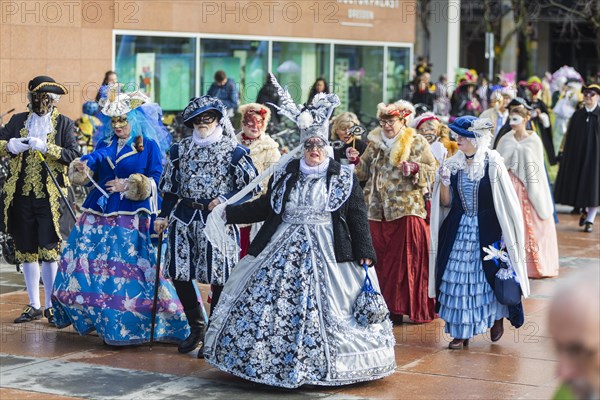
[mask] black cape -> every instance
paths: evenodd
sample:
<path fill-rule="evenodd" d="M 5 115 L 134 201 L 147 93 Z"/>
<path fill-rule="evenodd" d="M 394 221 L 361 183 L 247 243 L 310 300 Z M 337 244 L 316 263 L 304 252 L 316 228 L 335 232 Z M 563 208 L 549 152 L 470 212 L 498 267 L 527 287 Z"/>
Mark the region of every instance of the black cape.
<path fill-rule="evenodd" d="M 556 203 L 579 207 L 591 207 L 600 206 L 600 107 L 598 104 L 593 111 L 588 113 L 584 106 L 574 113 L 569 123 L 566 134 L 563 154 L 556 181 L 554 194 Z"/>

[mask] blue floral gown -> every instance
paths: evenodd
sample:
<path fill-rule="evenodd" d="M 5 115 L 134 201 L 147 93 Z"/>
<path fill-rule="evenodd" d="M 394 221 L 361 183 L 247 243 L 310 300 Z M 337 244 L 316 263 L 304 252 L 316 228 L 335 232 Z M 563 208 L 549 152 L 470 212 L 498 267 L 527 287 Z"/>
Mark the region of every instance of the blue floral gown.
<path fill-rule="evenodd" d="M 334 251 L 331 213 L 325 210 L 328 196 L 325 176 L 301 174 L 286 205 L 282 222 L 266 247 L 258 257 L 247 256 L 234 268 L 221 296 L 207 333 L 204 354 L 210 364 L 245 379 L 274 386 L 293 388 L 306 384 L 321 385 L 340 385 L 363 381 L 378 379 L 393 373 L 395 369 L 394 338 L 390 320 L 364 328 L 358 325 L 352 315 L 352 305 L 360 293 L 365 271 L 353 262 L 336 263 Z M 373 286 L 380 291 L 376 275 L 372 273 Z"/>
<path fill-rule="evenodd" d="M 488 328 L 491 328 L 496 320 L 508 316 L 508 308 L 497 301 L 492 288 L 486 279 L 482 259 L 480 237 L 480 222 L 482 214 L 494 214 L 488 173 L 480 180 L 470 180 L 466 171 L 460 170 L 451 177 L 452 208 L 440 231 L 440 246 L 451 246 L 450 254 L 442 276 L 438 295 L 439 315 L 446 323 L 445 330 L 452 338 L 467 339 L 486 332 Z M 459 221 L 455 239 L 448 241 L 450 226 L 455 221 Z"/>
<path fill-rule="evenodd" d="M 94 187 L 83 204 L 83 212 L 65 244 L 54 285 L 53 300 L 56 327 L 61 328 L 71 325 L 82 336 L 95 330 L 106 343 L 113 345 L 128 345 L 148 342 L 150 337 L 157 255 L 151 237 L 153 232 L 152 225 L 157 211 L 153 212 L 150 199 L 138 201 L 129 200 L 118 193 L 112 193 L 105 204 L 99 205 L 102 193 Z M 84 157 L 98 182 L 106 190 L 106 182 L 116 178 L 127 178 L 132 174 L 139 173 L 157 182 L 162 170 L 160 151 L 156 143 L 144 138 L 144 151 L 138 152 L 130 144 L 118 149 L 116 140 L 100 143 L 96 151 Z M 172 283 L 160 276 L 154 340 L 165 342 L 178 342 L 186 338 L 189 333 L 188 323 Z"/>

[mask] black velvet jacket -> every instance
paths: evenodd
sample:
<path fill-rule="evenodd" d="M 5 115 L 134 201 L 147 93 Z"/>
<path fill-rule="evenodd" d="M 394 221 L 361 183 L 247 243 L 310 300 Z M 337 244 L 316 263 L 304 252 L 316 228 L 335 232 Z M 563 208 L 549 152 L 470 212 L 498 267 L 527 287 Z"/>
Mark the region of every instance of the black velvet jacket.
<path fill-rule="evenodd" d="M 258 256 L 264 249 L 282 222 L 282 218 L 291 190 L 295 185 L 301 173 L 299 160 L 293 160 L 286 167 L 286 171 L 277 182 L 269 181 L 269 191 L 254 201 L 238 205 L 227 206 L 226 211 L 228 224 L 247 224 L 265 221 L 250 246 L 248 254 Z M 376 257 L 372 242 L 367 216 L 367 210 L 362 190 L 357 179 L 354 174 L 352 191 L 348 199 L 336 210 L 332 212 L 332 217 L 336 262 L 358 261 L 363 258 L 368 258 L 376 262 Z M 270 200 L 273 190 L 283 183 L 287 175 L 292 175 L 286 184 L 281 213 L 277 214 L 272 209 Z M 332 176 L 340 174 L 341 166 L 337 161 L 330 159 L 327 175 L 328 186 Z"/>

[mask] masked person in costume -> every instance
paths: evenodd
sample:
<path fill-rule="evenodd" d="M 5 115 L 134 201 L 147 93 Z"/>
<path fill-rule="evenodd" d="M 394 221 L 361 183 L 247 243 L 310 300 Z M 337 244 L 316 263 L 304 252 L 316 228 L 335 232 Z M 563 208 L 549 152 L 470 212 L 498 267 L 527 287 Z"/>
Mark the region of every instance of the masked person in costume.
<path fill-rule="evenodd" d="M 362 140 L 362 136 L 365 132 L 365 128 L 361 126 L 360 122 L 355 114 L 351 112 L 345 112 L 332 119 L 331 135 L 332 145 L 334 149 L 334 159 L 343 164 L 348 164 L 348 160 L 346 156 L 346 149 L 351 147 L 357 149 L 360 155 L 366 151 L 367 143 Z"/>
<path fill-rule="evenodd" d="M 555 224 L 553 216 L 554 206 L 549 183 L 546 173 L 544 158 L 544 148 L 541 140 L 535 132 L 526 129 L 526 125 L 531 117 L 530 111 L 523 106 L 517 106 L 510 109 L 509 120 L 512 130 L 502 137 L 498 144 L 497 151 L 503 158 L 518 197 L 523 211 L 526 265 L 529 277 L 534 278 L 553 277 L 558 275 L 559 269 L 559 257 Z"/>
<path fill-rule="evenodd" d="M 53 303 L 56 310 L 56 326 L 61 328 L 71 325 L 82 336 L 95 330 L 106 344 L 119 346 L 149 342 L 151 335 L 155 279 L 159 279 L 159 286 L 154 339 L 163 342 L 181 342 L 189 333 L 181 304 L 177 299 L 173 285 L 157 273 L 157 257 L 152 228 L 160 207 L 157 186 L 162 170 L 162 159 L 170 141 L 168 133 L 154 115 L 155 104 L 150 103 L 147 97 L 138 92 L 117 94 L 110 91 L 108 98 L 101 100 L 103 124 L 95 151 L 74 161 L 69 169 L 75 183 L 89 183 L 93 187 L 82 206 L 82 213 L 64 248 L 54 289 Z"/>
<path fill-rule="evenodd" d="M 172 146 L 170 150 L 169 159 L 160 181 L 159 189 L 164 196 L 160 217 L 154 224 L 158 233 L 169 227 L 165 267 L 165 275 L 172 279 L 190 326 L 190 335 L 178 347 L 179 352 L 184 353 L 192 351 L 203 341 L 205 328 L 193 280 L 212 285 L 211 314 L 217 305 L 223 287 L 239 258 L 239 253 L 230 256 L 212 247 L 204 234 L 205 223 L 209 214 L 215 207 L 233 196 L 258 175 L 247 149 L 238 143 L 224 104 L 215 97 L 203 96 L 191 100 L 183 113 L 184 124 L 193 129 L 193 135 Z M 236 242 L 239 237 L 238 227 L 231 226 L 228 234 Z M 251 193 L 245 200 L 252 198 L 255 193 Z M 202 348 L 197 355 L 202 356 Z"/>
<path fill-rule="evenodd" d="M 427 112 L 415 118 L 410 125 L 414 129 L 428 141 L 432 152 L 440 165 L 446 155 L 449 157 L 454 155 L 458 149 L 456 142 L 452 141 L 449 134 L 450 130 L 446 125 L 442 123 L 436 115 L 430 112 Z"/>
<path fill-rule="evenodd" d="M 66 187 L 69 183 L 66 174 L 69 163 L 79 156 L 74 130 L 74 122 L 61 114 L 55 106 L 61 95 L 67 94 L 67 89 L 49 76 L 38 76 L 30 81 L 28 85 L 29 112 L 20 113 L 13 116 L 6 126 L 0 130 L 0 156 L 10 155 L 9 176 L 3 187 L 0 205 L 2 212 L 1 229 L 13 235 L 16 248 L 16 259 L 22 266 L 30 302 L 14 322 L 19 323 L 40 319 L 42 315 L 39 290 L 40 272 L 39 260 L 41 262 L 41 276 L 45 290 L 45 305 L 44 316 L 53 324 L 54 316 L 51 301 L 53 283 L 57 272 L 60 253 L 61 236 L 59 222 L 61 202 L 59 190 L 66 194 Z M 38 153 L 43 155 L 49 168 L 61 187 L 57 187 L 43 165 Z"/>
<path fill-rule="evenodd" d="M 367 205 L 370 229 L 378 261 L 376 268 L 382 287 L 382 293 L 390 310 L 393 323 L 399 324 L 403 323 L 403 315 L 407 315 L 411 321 L 421 323 L 432 321 L 435 317 L 434 301 L 427 296 L 429 245 L 429 233 L 426 222 L 427 211 L 423 191 L 433 181 L 437 162 L 426 139 L 407 126 L 415 109 L 410 103 L 401 100 L 391 104 L 380 103 L 376 109 L 381 127 L 370 132 L 368 136 L 369 145 L 361 157 L 356 149 L 347 149 L 348 159 L 356 164 L 355 171 L 360 181 L 366 180 L 364 194 Z"/>
<path fill-rule="evenodd" d="M 470 116 L 464 116 L 457 119 L 448 126 L 455 133 L 459 151 L 441 166 L 435 182 L 432 202 L 431 225 L 431 255 L 429 262 L 429 295 L 437 299 L 436 307 L 440 317 L 445 321 L 445 330 L 453 339 L 449 345 L 449 349 L 461 349 L 467 346 L 470 338 L 491 329 L 491 341 L 498 341 L 504 333 L 503 319 L 508 318 L 513 326 L 520 327 L 524 321 L 522 303 L 510 307 L 499 303 L 493 289 L 495 275 L 499 268 L 492 259 L 484 261 L 484 248 L 503 240 L 520 284 L 523 297 L 529 296 L 529 283 L 522 253 L 524 246 L 524 227 L 519 200 L 502 159 L 496 151 L 489 149 L 493 125 L 491 121 Z"/>
<path fill-rule="evenodd" d="M 366 208 L 359 183 L 350 166 L 341 165 L 331 158 L 331 149 L 328 145 L 328 119 L 340 100 L 335 94 L 317 94 L 307 108 L 297 106 L 287 91 L 279 88 L 282 101 L 280 113 L 296 122 L 300 130 L 304 157 L 284 163 L 274 173 L 267 193 L 249 203 L 216 208 L 215 214 L 224 211 L 227 224 L 266 221 L 252 243 L 248 254 L 233 271 L 223 291 L 206 336 L 205 356 L 208 362 L 222 370 L 251 381 L 279 387 L 295 388 L 305 384 L 334 386 L 378 379 L 393 373 L 395 369 L 393 328 L 389 320 L 362 327 L 352 315 L 352 305 L 361 291 L 364 273 L 361 263 L 375 264 L 375 254 L 368 229 Z M 376 291 L 379 285 L 371 268 L 370 276 Z"/>
<path fill-rule="evenodd" d="M 599 103 L 600 95 L 600 84 L 594 83 L 584 87 L 583 91 L 584 101 L 584 106 L 576 111 L 570 120 L 565 138 L 563 151 L 554 191 L 556 203 L 569 205 L 584 209 L 578 224 L 583 227 L 584 232 L 592 232 L 595 218 L 600 207 L 600 107 Z"/>
<path fill-rule="evenodd" d="M 237 141 L 249 150 L 251 159 L 259 174 L 272 165 L 278 162 L 281 156 L 279 149 L 279 144 L 266 133 L 267 126 L 271 118 L 271 111 L 267 106 L 255 103 L 251 103 L 238 107 L 242 117 L 242 131 L 237 136 Z M 251 241 L 261 224 L 253 224 L 249 225 L 239 226 L 240 232 L 240 258 L 244 257 L 247 253 Z M 266 193 L 269 177 L 263 181 L 262 188 L 262 193 Z"/>

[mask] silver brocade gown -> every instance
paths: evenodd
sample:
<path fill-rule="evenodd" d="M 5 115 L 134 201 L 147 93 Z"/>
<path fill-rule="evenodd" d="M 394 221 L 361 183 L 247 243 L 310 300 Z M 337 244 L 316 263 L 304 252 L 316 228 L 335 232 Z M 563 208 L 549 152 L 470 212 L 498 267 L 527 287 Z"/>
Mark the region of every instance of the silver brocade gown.
<path fill-rule="evenodd" d="M 356 263 L 335 261 L 331 213 L 324 211 L 327 199 L 326 176 L 301 174 L 286 206 L 282 223 L 267 246 L 258 257 L 246 256 L 234 269 L 224 289 L 206 335 L 205 357 L 210 364 L 245 379 L 274 386 L 293 388 L 306 384 L 319 385 L 341 385 L 382 378 L 393 373 L 395 369 L 394 346 L 395 342 L 390 321 L 363 328 L 358 325 L 352 315 L 352 307 L 361 290 L 365 271 Z M 371 269 L 370 274 L 375 290 L 380 291 L 375 272 Z"/>

